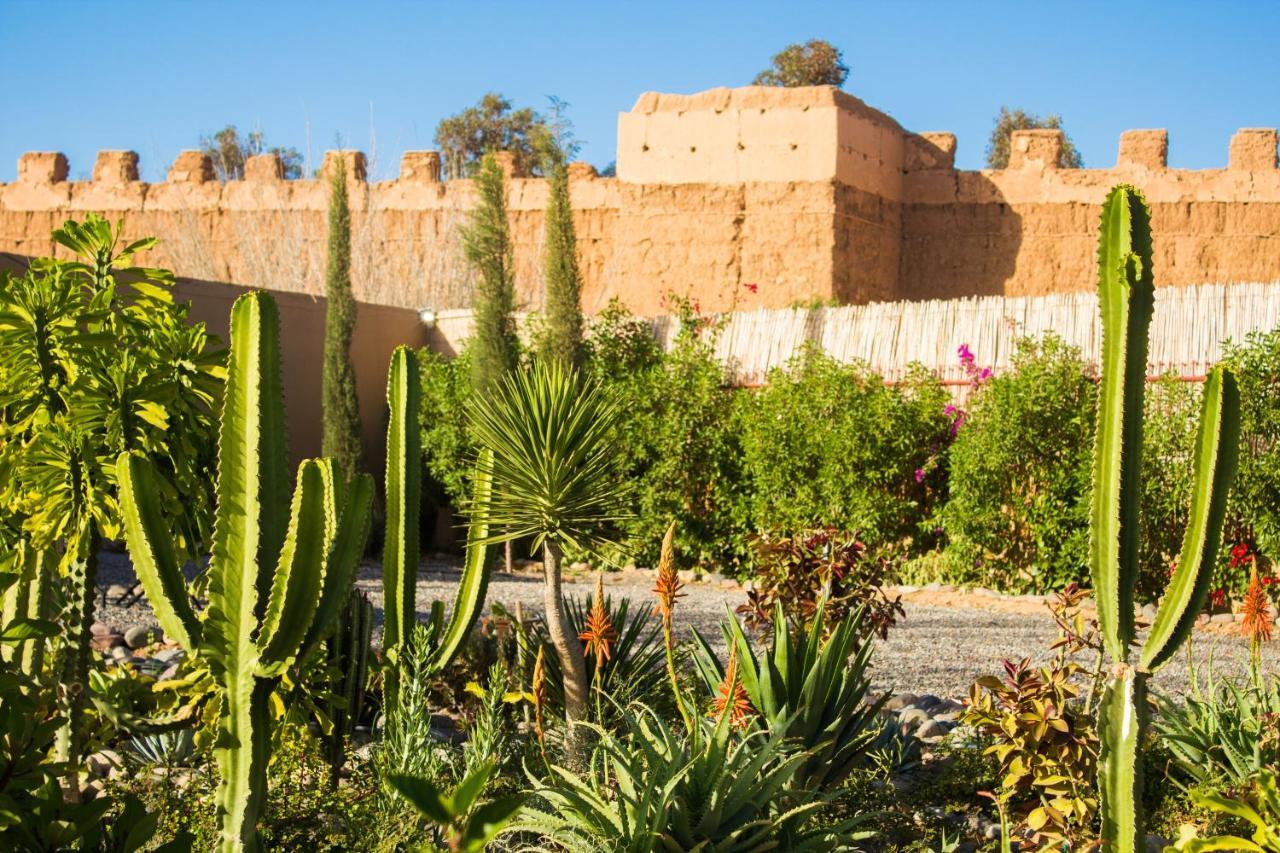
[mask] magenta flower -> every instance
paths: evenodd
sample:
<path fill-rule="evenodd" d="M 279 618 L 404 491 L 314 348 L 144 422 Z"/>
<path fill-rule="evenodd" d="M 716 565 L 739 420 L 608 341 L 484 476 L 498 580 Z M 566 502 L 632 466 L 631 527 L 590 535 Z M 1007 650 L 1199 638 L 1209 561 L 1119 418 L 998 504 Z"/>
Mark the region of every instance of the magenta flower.
<path fill-rule="evenodd" d="M 914 473 L 916 482 L 921 483 L 925 476 L 925 471 L 921 468 L 917 468 Z"/>

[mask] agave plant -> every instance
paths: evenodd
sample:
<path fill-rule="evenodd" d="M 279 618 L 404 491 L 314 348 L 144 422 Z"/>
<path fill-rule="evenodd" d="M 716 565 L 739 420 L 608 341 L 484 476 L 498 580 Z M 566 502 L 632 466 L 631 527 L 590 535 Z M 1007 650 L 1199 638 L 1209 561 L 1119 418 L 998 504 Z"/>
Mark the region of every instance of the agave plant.
<path fill-rule="evenodd" d="M 1150 674 L 1171 658 L 1190 633 L 1205 600 L 1220 542 L 1228 494 L 1234 479 L 1239 448 L 1240 418 L 1239 392 L 1233 374 L 1219 366 L 1207 376 L 1195 449 L 1193 487 L 1187 525 L 1177 566 L 1135 664 L 1129 651 L 1135 640 L 1134 592 L 1140 568 L 1140 482 L 1148 337 L 1154 299 L 1150 212 L 1139 191 L 1123 184 L 1112 190 L 1103 206 L 1099 255 L 1099 301 L 1102 318 L 1103 340 L 1093 472 L 1093 498 L 1090 523 L 1090 565 L 1103 647 L 1113 667 L 1098 710 L 1100 752 L 1098 767 L 1104 847 L 1116 853 L 1136 853 L 1144 841 L 1143 786 L 1140 755 L 1148 727 L 1147 684 Z"/>
<path fill-rule="evenodd" d="M 875 702 L 865 702 L 870 686 L 869 670 L 873 646 L 862 626 L 863 610 L 853 611 L 834 625 L 824 640 L 824 602 L 820 601 L 807 630 L 790 629 L 780 602 L 775 604 L 772 639 L 768 650 L 757 650 L 733 615 L 729 613 L 721 629 L 738 667 L 740 682 L 753 708 L 761 715 L 768 730 L 795 740 L 810 755 L 796 776 L 801 783 L 819 790 L 831 790 L 868 761 L 868 753 L 880 732 L 878 713 L 888 695 Z M 725 671 L 707 641 L 695 631 L 695 665 L 706 688 L 713 693 L 723 681 Z"/>
<path fill-rule="evenodd" d="M 620 735 L 600 728 L 598 748 L 603 757 L 585 776 L 555 765 L 547 781 L 534 780 L 534 793 L 546 808 L 525 807 L 511 829 L 539 834 L 553 849 L 572 851 L 684 851 L 829 850 L 842 850 L 871 834 L 857 829 L 857 820 L 822 826 L 815 818 L 825 799 L 792 783 L 807 754 L 790 749 L 782 735 L 756 730 L 743 737 L 734 737 L 729 714 L 721 714 L 715 722 L 703 721 L 686 737 L 675 732 L 654 710 L 638 705 L 624 711 L 625 729 Z"/>
<path fill-rule="evenodd" d="M 220 824 L 220 851 L 257 850 L 257 820 L 266 797 L 269 750 L 269 701 L 283 673 L 318 647 L 349 595 L 355 566 L 369 531 L 372 479 L 360 474 L 345 488 L 332 460 L 306 461 L 299 466 L 293 501 L 289 501 L 276 305 L 268 295 L 254 291 L 237 299 L 231 314 L 231 352 L 219 434 L 217 507 L 208 577 L 208 609 L 197 618 L 162 509 L 164 498 L 153 464 L 141 456 L 124 452 L 117 461 L 125 535 L 133 563 L 157 618 L 164 631 L 204 665 L 214 681 L 220 703 L 214 754 L 220 778 L 216 798 Z"/>
<path fill-rule="evenodd" d="M 478 445 L 492 456 L 493 483 L 488 519 L 493 531 L 486 541 L 499 542 L 529 537 L 543 553 L 546 625 L 563 673 L 568 744 L 574 749 L 574 724 L 586 718 L 589 685 L 582 644 L 568 623 L 561 591 L 561 566 L 566 548 L 589 553 L 609 541 L 610 530 L 624 515 L 621 506 L 623 488 L 612 472 L 610 439 L 619 412 L 599 386 L 558 365 L 538 362 L 529 370 L 505 377 L 491 394 L 477 398 L 467 415 Z"/>

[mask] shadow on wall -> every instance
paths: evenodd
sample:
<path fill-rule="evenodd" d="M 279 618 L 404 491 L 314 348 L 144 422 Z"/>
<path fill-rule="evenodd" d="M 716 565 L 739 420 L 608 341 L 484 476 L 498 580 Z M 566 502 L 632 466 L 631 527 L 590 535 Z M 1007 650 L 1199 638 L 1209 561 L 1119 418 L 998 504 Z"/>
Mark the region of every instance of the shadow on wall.
<path fill-rule="evenodd" d="M 952 172 L 927 177 L 947 181 L 957 185 L 946 195 L 972 199 L 968 204 L 938 204 L 911 202 L 903 206 L 901 252 L 898 300 L 916 300 L 981 296 L 1004 295 L 1016 274 L 1023 241 L 1023 220 L 1021 214 L 1007 201 L 1001 188 L 983 171 Z"/>
<path fill-rule="evenodd" d="M 273 292 L 280 309 L 282 366 L 291 465 L 320 455 L 322 430 L 321 405 L 321 378 L 326 300 L 304 294 Z M 429 334 L 415 310 L 358 303 L 357 324 L 351 349 L 361 413 L 366 468 L 380 478 L 385 463 L 386 379 L 391 353 L 397 345 L 426 346 Z M 179 279 L 175 289 L 175 298 L 191 303 L 191 319 L 205 323 L 210 333 L 219 337 L 225 346 L 228 340 L 230 312 L 234 300 L 251 288 L 214 281 Z M 0 271 L 21 275 L 32 258 L 12 253 L 0 253 Z"/>

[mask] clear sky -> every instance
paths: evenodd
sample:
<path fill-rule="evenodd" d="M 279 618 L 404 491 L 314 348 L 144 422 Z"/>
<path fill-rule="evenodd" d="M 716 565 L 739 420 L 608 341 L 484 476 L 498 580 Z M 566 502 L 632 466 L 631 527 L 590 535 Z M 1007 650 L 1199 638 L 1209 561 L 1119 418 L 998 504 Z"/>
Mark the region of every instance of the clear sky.
<path fill-rule="evenodd" d="M 980 167 L 993 118 L 1001 104 L 1061 114 L 1088 167 L 1114 165 L 1119 133 L 1128 128 L 1168 128 L 1171 166 L 1198 169 L 1225 166 L 1229 136 L 1239 127 L 1280 125 L 1280 3 L 1274 2 L 837 2 L 830 3 L 682 2 L 608 3 L 499 2 L 401 3 L 379 2 L 79 2 L 0 0 L 0 182 L 14 179 L 18 154 L 28 150 L 62 150 L 70 158 L 72 179 L 89 175 L 97 149 L 126 147 L 140 152 L 144 179 L 161 180 L 175 154 L 228 123 L 265 132 L 269 144 L 297 147 L 314 162 L 339 139 L 372 155 L 374 177 L 393 177 L 404 149 L 430 148 L 436 122 L 493 90 L 541 110 L 553 94 L 568 102 L 585 159 L 602 167 L 614 159 L 616 116 L 646 90 L 686 93 L 747 83 L 789 42 L 825 37 L 843 50 L 851 73 L 845 88 L 912 129 L 956 132 L 960 167 Z"/>

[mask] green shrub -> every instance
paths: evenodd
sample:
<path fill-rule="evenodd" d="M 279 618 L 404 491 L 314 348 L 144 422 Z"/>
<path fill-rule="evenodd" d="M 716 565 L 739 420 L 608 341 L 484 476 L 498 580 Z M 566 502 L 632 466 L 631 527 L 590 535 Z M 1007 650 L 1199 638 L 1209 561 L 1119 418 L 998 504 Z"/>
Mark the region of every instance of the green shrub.
<path fill-rule="evenodd" d="M 1236 376 L 1240 389 L 1242 416 L 1242 452 L 1228 519 L 1228 537 L 1236 537 L 1236 541 L 1252 540 L 1261 554 L 1273 563 L 1280 560 L 1280 328 L 1269 332 L 1252 334 L 1242 343 L 1227 343 L 1224 360 Z"/>
<path fill-rule="evenodd" d="M 1155 601 L 1168 583 L 1169 571 L 1181 548 L 1191 494 L 1194 444 L 1199 415 L 1200 387 L 1170 375 L 1147 387 L 1145 402 L 1143 465 L 1140 524 L 1142 533 L 1137 594 L 1142 601 Z"/>
<path fill-rule="evenodd" d="M 418 353 L 421 378 L 421 398 L 420 423 L 424 465 L 434 488 L 427 491 L 436 504 L 451 502 L 457 507 L 469 492 L 469 479 L 477 451 L 474 442 L 469 435 L 463 415 L 471 395 L 469 356 L 465 353 L 448 359 L 423 347 Z"/>
<path fill-rule="evenodd" d="M 974 393 L 969 413 L 950 449 L 950 497 L 940 516 L 950 540 L 949 556 L 960 571 L 972 566 L 985 585 L 1020 592 L 1046 592 L 1087 578 L 1088 500 L 1096 396 L 1091 374 L 1077 349 L 1051 333 L 1039 341 L 1023 337 L 1017 343 L 1010 372 L 993 378 Z"/>
<path fill-rule="evenodd" d="M 946 442 L 950 418 L 943 412 L 949 397 L 935 377 L 916 369 L 906 381 L 893 387 L 864 365 L 841 363 L 812 347 L 781 369 L 770 372 L 766 387 L 742 397 L 740 407 L 744 478 L 750 485 L 745 498 L 747 516 L 752 529 L 796 533 L 815 527 L 833 526 L 857 534 L 873 551 L 896 546 L 910 547 L 943 491 L 945 466 L 929 465 L 930 457 Z"/>

